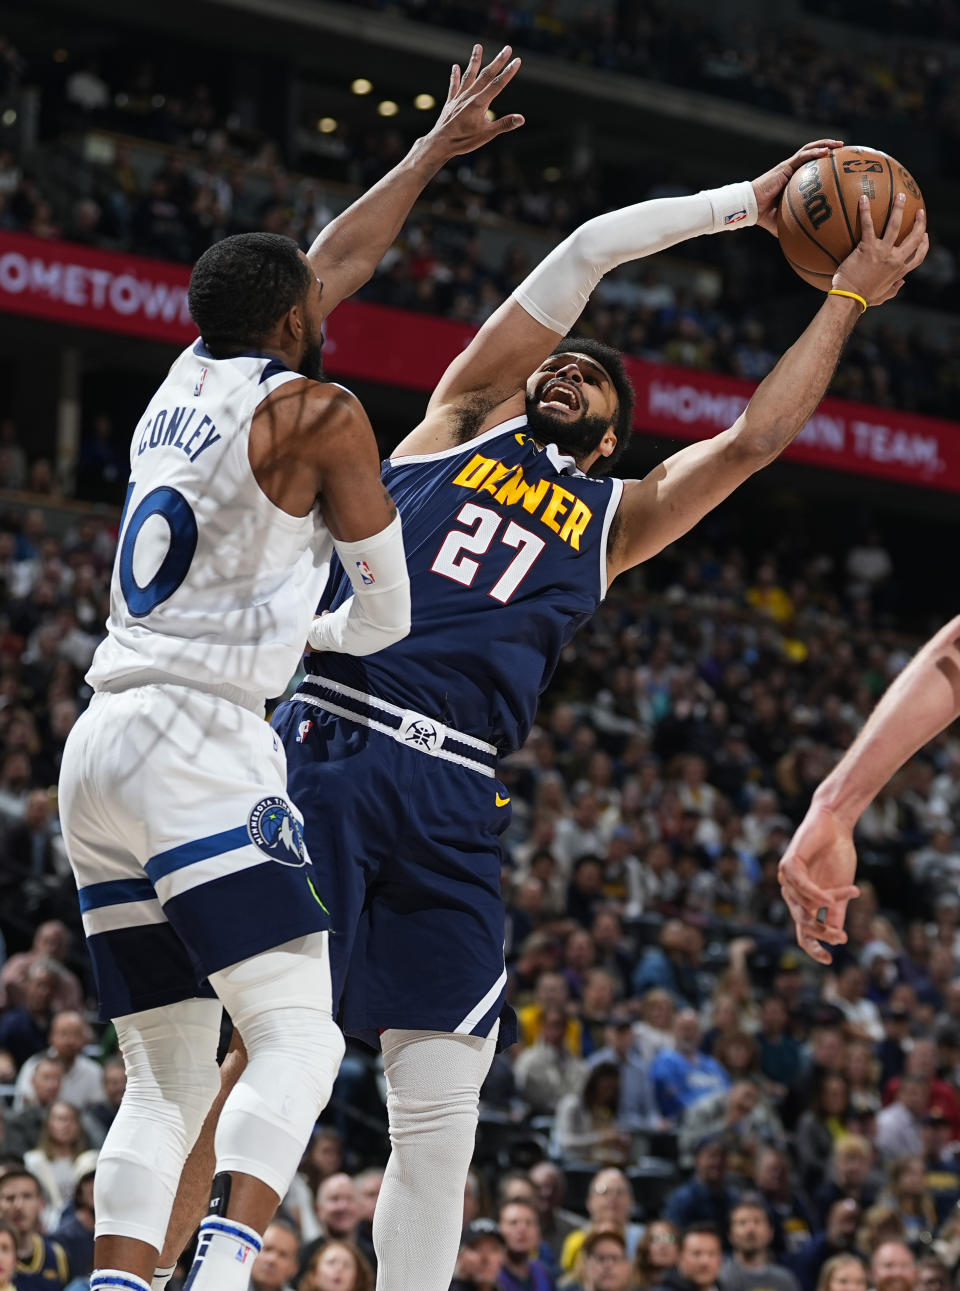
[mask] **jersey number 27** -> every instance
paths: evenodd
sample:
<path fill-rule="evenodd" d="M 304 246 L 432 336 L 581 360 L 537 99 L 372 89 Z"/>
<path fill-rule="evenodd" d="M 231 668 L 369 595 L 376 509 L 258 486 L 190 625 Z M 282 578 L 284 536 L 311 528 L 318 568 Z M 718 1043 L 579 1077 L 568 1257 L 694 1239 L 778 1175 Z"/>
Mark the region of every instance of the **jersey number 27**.
<path fill-rule="evenodd" d="M 465 526 L 474 526 L 471 533 L 460 530 L 449 530 L 431 566 L 431 570 L 466 586 L 471 586 L 481 565 L 465 553 L 482 556 L 486 554 L 506 519 L 495 511 L 467 502 L 455 518 Z M 509 601 L 546 546 L 545 540 L 510 520 L 499 537 L 501 544 L 517 549 L 517 553 L 487 594 L 502 603 Z"/>

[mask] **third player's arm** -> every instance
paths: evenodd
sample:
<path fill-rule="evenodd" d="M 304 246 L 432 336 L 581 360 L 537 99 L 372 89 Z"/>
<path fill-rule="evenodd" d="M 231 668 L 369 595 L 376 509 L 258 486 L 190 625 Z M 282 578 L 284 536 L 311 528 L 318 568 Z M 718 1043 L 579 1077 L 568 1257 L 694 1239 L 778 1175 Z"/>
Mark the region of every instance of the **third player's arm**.
<path fill-rule="evenodd" d="M 610 578 L 656 554 L 685 533 L 756 471 L 773 461 L 797 436 L 825 394 L 845 342 L 862 310 L 857 301 L 845 296 L 828 296 L 807 329 L 766 377 L 733 427 L 712 438 L 679 451 L 641 480 L 626 482 L 608 553 L 608 569 Z M 883 240 L 875 237 L 871 221 L 864 220 L 864 239 L 838 269 L 833 286 L 856 293 L 875 306 L 892 297 L 902 285 L 903 275 L 923 261 L 927 245 L 923 212 L 901 246 L 895 246 L 903 215 L 903 201 L 899 196 Z"/>
<path fill-rule="evenodd" d="M 421 192 L 442 167 L 454 157 L 474 150 L 499 135 L 516 129 L 523 124 L 523 117 L 512 113 L 492 122 L 486 118 L 489 105 L 516 74 L 520 59 L 510 61 L 511 49 L 507 46 L 481 71 L 482 47 L 476 44 L 463 75 L 456 64 L 452 70 L 447 100 L 437 122 L 428 134 L 415 142 L 406 157 L 374 186 L 325 227 L 309 249 L 308 258 L 315 274 L 323 283 L 324 314 L 328 315 L 337 305 L 364 285 L 372 276 L 383 255 L 394 242 Z"/>

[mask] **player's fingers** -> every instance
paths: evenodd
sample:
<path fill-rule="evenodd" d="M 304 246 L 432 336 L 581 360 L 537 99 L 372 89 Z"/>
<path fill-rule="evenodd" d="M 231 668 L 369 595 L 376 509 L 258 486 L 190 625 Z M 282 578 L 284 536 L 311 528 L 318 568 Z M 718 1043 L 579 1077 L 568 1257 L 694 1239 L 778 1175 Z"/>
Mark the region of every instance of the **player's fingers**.
<path fill-rule="evenodd" d="M 519 114 L 512 114 L 498 119 L 493 125 L 492 134 L 504 133 L 512 131 L 519 128 L 525 124 L 525 118 Z"/>
<path fill-rule="evenodd" d="M 794 900 L 798 900 L 805 908 L 816 910 L 829 902 L 828 893 L 811 880 L 803 864 L 791 857 L 782 860 L 779 867 L 779 879 L 782 887 L 791 891 Z"/>
<path fill-rule="evenodd" d="M 494 78 L 500 73 L 510 60 L 512 49 L 511 45 L 507 45 L 477 74 L 474 88 L 478 91 L 485 89 Z"/>
<path fill-rule="evenodd" d="M 482 58 L 482 46 L 478 43 L 473 46 L 470 58 L 463 73 L 461 81 L 461 91 L 470 90 L 477 78 Z"/>
<path fill-rule="evenodd" d="M 878 241 L 870 208 L 870 198 L 865 194 L 861 194 L 859 201 L 859 210 L 861 233 L 861 244 L 872 245 Z"/>
<path fill-rule="evenodd" d="M 481 89 L 477 91 L 476 99 L 482 105 L 489 104 L 513 78 L 521 66 L 521 60 L 518 56 L 510 62 Z"/>
<path fill-rule="evenodd" d="M 928 243 L 928 236 L 926 230 L 926 224 L 925 211 L 921 208 L 916 214 L 913 226 L 900 245 L 901 251 L 905 253 L 905 264 L 909 264 L 913 261 L 914 257 L 923 247 L 924 243 Z"/>
<path fill-rule="evenodd" d="M 906 197 L 905 193 L 899 192 L 896 196 L 884 231 L 882 240 L 888 246 L 896 245 L 902 227 Z"/>
<path fill-rule="evenodd" d="M 460 68 L 458 64 L 453 64 L 451 70 L 450 79 L 446 101 L 448 105 L 456 96 L 460 88 L 461 76 Z"/>

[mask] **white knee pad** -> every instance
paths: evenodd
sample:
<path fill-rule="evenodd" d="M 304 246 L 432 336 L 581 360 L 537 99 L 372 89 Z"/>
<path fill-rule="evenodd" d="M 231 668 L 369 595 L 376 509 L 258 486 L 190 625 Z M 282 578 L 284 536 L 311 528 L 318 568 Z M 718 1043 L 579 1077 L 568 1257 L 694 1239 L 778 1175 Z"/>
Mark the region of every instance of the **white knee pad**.
<path fill-rule="evenodd" d="M 246 1069 L 224 1105 L 215 1137 L 217 1171 L 236 1171 L 254 1175 L 283 1197 L 295 1173 L 313 1125 L 328 1100 L 344 1049 L 343 1037 L 331 1016 L 331 984 L 326 933 L 315 933 L 253 957 L 211 976 L 211 981 L 244 1042 L 248 1058 Z"/>
<path fill-rule="evenodd" d="M 128 1081 L 123 1101 L 99 1155 L 95 1183 L 96 1236 L 116 1235 L 136 1238 L 160 1249 L 183 1166 L 219 1087 L 219 1073 L 216 1061 L 221 1012 L 220 1001 L 197 999 L 128 1015 L 114 1020 L 125 1063 Z"/>
<path fill-rule="evenodd" d="M 494 1057 L 498 1025 L 488 1038 L 420 1031 L 387 1030 L 381 1038 L 388 1092 L 387 1103 L 392 1150 L 373 1220 L 373 1237 L 378 1259 L 378 1288 L 417 1287 L 418 1291 L 446 1291 L 451 1281 L 462 1226 L 464 1186 L 474 1149 L 480 1090 Z"/>

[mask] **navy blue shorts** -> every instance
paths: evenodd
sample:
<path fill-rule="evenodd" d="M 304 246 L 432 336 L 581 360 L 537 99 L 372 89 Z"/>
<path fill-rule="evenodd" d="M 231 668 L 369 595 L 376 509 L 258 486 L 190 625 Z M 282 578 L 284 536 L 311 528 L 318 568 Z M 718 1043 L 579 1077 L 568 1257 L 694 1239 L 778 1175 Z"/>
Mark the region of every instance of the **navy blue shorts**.
<path fill-rule="evenodd" d="M 504 914 L 500 885 L 501 855 L 499 837 L 510 822 L 509 800 L 503 784 L 491 777 L 400 744 L 388 736 L 299 700 L 280 704 L 272 721 L 286 748 L 289 796 L 303 816 L 305 841 L 317 875 L 318 890 L 331 920 L 330 942 L 334 1008 L 340 1000 L 343 1030 L 377 1047 L 379 1033 L 386 1028 L 417 1029 L 486 1036 L 500 1017 L 499 1047 L 511 1045 L 516 1039 L 516 1015 L 505 1003 Z"/>

